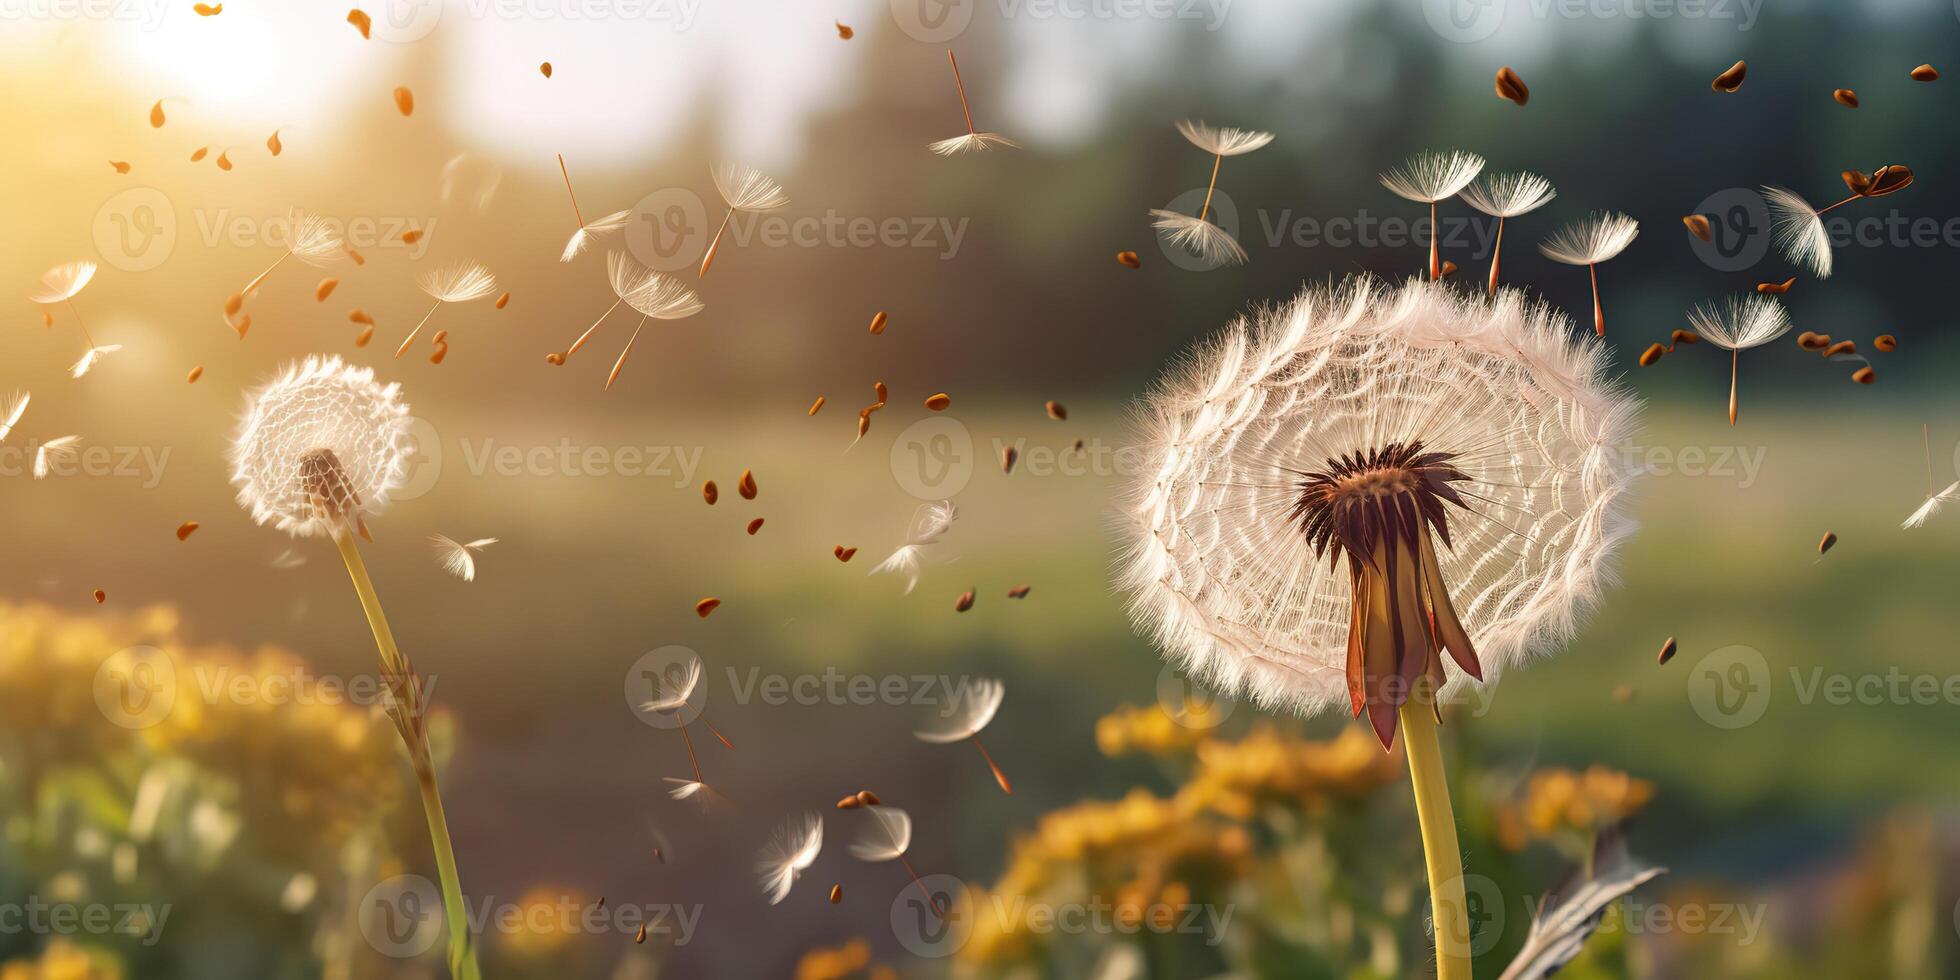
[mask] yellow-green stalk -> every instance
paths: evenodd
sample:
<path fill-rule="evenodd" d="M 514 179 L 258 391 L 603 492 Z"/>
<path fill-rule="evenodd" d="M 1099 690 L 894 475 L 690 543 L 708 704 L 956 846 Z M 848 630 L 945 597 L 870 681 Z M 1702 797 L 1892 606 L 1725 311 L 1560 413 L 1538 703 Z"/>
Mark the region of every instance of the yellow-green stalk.
<path fill-rule="evenodd" d="M 1405 754 L 1410 768 L 1431 897 L 1438 980 L 1472 980 L 1471 928 L 1467 907 L 1463 868 L 1433 706 L 1424 699 L 1410 698 L 1400 709 Z"/>

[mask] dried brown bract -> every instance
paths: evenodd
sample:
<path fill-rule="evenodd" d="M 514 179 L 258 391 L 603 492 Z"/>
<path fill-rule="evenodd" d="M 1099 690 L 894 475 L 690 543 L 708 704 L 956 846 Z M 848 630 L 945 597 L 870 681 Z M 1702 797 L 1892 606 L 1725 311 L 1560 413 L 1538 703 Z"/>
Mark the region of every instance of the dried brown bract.
<path fill-rule="evenodd" d="M 1494 89 L 1498 97 L 1512 102 L 1521 107 L 1527 104 L 1529 97 L 1529 90 L 1525 83 L 1510 66 L 1503 66 L 1495 73 Z"/>
<path fill-rule="evenodd" d="M 1728 69 L 1716 77 L 1710 85 L 1713 90 L 1726 93 L 1734 93 L 1742 86 L 1746 73 L 1746 61 L 1738 60 Z"/>

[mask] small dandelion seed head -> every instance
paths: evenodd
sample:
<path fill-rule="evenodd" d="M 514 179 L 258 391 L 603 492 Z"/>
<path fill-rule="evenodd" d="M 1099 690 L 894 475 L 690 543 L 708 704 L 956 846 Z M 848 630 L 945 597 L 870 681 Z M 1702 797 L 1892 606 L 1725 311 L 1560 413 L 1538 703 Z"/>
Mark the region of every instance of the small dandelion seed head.
<path fill-rule="evenodd" d="M 1554 199 L 1557 194 L 1550 181 L 1545 178 L 1526 172 L 1511 173 L 1486 173 L 1460 191 L 1463 200 L 1477 210 L 1487 215 L 1503 218 L 1515 217 L 1533 211 Z"/>
<path fill-rule="evenodd" d="M 1424 151 L 1412 157 L 1398 168 L 1379 175 L 1382 185 L 1396 195 L 1418 203 L 1435 203 L 1456 195 L 1481 172 L 1486 162 L 1480 155 L 1463 151 L 1438 152 Z"/>
<path fill-rule="evenodd" d="M 405 479 L 413 445 L 409 437 L 410 417 L 396 385 L 378 383 L 370 369 L 352 367 L 336 357 L 312 357 L 288 366 L 274 380 L 247 395 L 246 407 L 228 455 L 239 502 L 256 521 L 298 537 L 332 535 L 359 518 L 378 514 Z"/>
<path fill-rule="evenodd" d="M 1589 265 L 1604 262 L 1618 255 L 1638 236 L 1638 222 L 1629 216 L 1615 212 L 1596 212 L 1562 227 L 1539 246 L 1541 252 L 1553 261 L 1571 265 Z"/>
<path fill-rule="evenodd" d="M 1273 133 L 1225 127 L 1213 127 L 1201 121 L 1182 120 L 1176 124 L 1176 128 L 1190 143 L 1207 152 L 1219 156 L 1234 156 L 1249 153 L 1268 145 L 1275 137 Z"/>
<path fill-rule="evenodd" d="M 1789 331 L 1793 325 L 1783 304 L 1771 295 L 1745 294 L 1732 297 L 1718 304 L 1704 304 L 1689 312 L 1687 318 L 1694 332 L 1715 346 L 1734 351 L 1763 345 L 1780 337 Z"/>

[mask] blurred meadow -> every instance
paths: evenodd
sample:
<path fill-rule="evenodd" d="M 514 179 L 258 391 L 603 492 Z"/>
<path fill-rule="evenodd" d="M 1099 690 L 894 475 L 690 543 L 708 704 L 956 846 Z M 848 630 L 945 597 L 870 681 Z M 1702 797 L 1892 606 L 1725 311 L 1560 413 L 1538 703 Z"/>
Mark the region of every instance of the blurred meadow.
<path fill-rule="evenodd" d="M 1960 16 L 1949 2 L 1193 2 L 433 2 L 376 8 L 369 41 L 333 5 L 229 1 L 216 16 L 161 1 L 9 7 L 0 17 L 7 179 L 0 182 L 0 390 L 33 393 L 0 466 L 0 979 L 447 977 L 416 883 L 435 874 L 404 753 L 370 698 L 376 653 L 332 547 L 255 526 L 235 502 L 225 453 L 245 391 L 297 356 L 334 352 L 403 386 L 420 455 L 365 553 L 400 640 L 430 683 L 444 798 L 489 977 L 1426 977 L 1431 947 L 1406 769 L 1341 717 L 1300 721 L 1189 689 L 1131 628 L 1110 582 L 1116 507 L 1136 472 L 1130 403 L 1178 353 L 1249 309 L 1354 273 L 1403 278 L 1424 262 L 1419 209 L 1379 188 L 1375 175 L 1420 149 L 1460 147 L 1552 178 L 1559 199 L 1506 227 L 1505 280 L 1586 323 L 1587 281 L 1533 247 L 1562 221 L 1608 207 L 1641 219 L 1642 237 L 1598 272 L 1616 368 L 1648 404 L 1632 459 L 1646 466 L 1618 587 L 1572 646 L 1448 710 L 1444 730 L 1480 926 L 1478 976 L 1495 978 L 1528 933 L 1536 899 L 1572 880 L 1599 830 L 1626 816 L 1632 853 L 1670 870 L 1613 911 L 1570 977 L 1960 977 L 1960 673 L 1952 639 L 1960 516 L 1900 530 L 1929 490 L 1960 476 L 1959 334 L 1944 289 L 1960 244 L 1953 82 L 1913 83 L 1913 65 L 1960 66 Z M 731 159 L 781 179 L 792 204 L 724 239 L 694 318 L 650 324 L 610 392 L 601 386 L 632 326 L 616 313 L 578 360 L 546 364 L 611 303 L 601 253 L 614 249 L 688 279 L 722 211 L 708 170 Z M 1722 354 L 1703 345 L 1635 366 L 1692 305 L 1790 276 L 1796 326 L 1856 341 L 1879 375 L 1868 387 L 1786 338 L 1741 359 L 1741 420 L 1727 425 Z M 1209 163 L 1171 128 L 1182 117 L 1276 131 L 1271 147 L 1224 163 L 1219 181 L 1250 262 L 1206 271 L 1156 241 L 1144 211 L 1203 190 Z M 1897 163 L 1919 175 L 1903 194 L 1849 206 L 1833 278 L 1802 276 L 1769 247 L 1758 184 L 1832 201 L 1840 170 Z M 691 747 L 640 715 L 650 655 L 678 645 L 705 662 L 701 713 L 734 747 L 689 727 L 717 807 L 668 799 Z M 867 787 L 917 820 L 911 866 L 963 906 L 952 924 L 926 923 L 904 869 L 849 859 L 839 797 Z M 320 270 L 288 262 L 266 281 L 241 340 L 220 305 L 281 253 L 292 207 L 332 216 L 367 261 Z M 415 277 L 463 259 L 487 264 L 511 300 L 444 306 L 448 358 L 388 356 L 428 306 Z M 830 821 L 826 850 L 779 907 L 765 904 L 752 865 L 773 829 L 806 809 Z M 1015 789 L 1003 795 L 976 750 L 914 739 L 976 677 L 1007 684 L 984 743 Z M 901 542 L 918 505 L 943 497 L 961 512 L 915 589 L 867 570 Z M 102 270 L 74 304 L 98 342 L 125 347 L 77 380 L 75 311 L 26 301 L 45 269 L 86 257 Z M 955 47 L 976 123 L 1024 147 L 944 160 L 924 148 L 963 127 L 944 51 Z M 557 255 L 576 224 L 556 155 L 562 153 L 584 217 L 631 208 L 628 226 L 569 264 Z M 1491 231 L 1448 203 L 1444 253 L 1477 288 Z M 468 584 L 440 569 L 426 539 L 497 537 Z M 37 481 L 31 447 L 72 432 L 85 455 Z M 1500 64 L 1532 84 L 1524 109 L 1491 95 Z M 1708 80 L 1739 58 L 1751 66 L 1740 93 L 1711 93 Z M 1714 243 L 1695 243 L 1678 219 L 1697 210 L 1718 217 Z M 174 692 L 161 708 L 127 701 L 136 681 Z M 892 399 L 852 445 L 877 380 Z M 378 321 L 373 344 L 355 347 L 354 307 Z"/>

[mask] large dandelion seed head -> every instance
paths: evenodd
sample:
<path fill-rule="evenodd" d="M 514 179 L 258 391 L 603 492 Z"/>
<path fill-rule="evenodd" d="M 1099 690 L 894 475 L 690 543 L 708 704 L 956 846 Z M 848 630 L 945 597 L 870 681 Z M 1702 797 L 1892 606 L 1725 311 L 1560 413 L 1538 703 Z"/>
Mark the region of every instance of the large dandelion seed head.
<path fill-rule="evenodd" d="M 1615 545 L 1633 528 L 1621 508 L 1634 471 L 1618 450 L 1637 424 L 1638 403 L 1606 377 L 1607 348 L 1594 338 L 1573 339 L 1565 318 L 1509 289 L 1487 298 L 1416 280 L 1399 287 L 1359 278 L 1338 289 L 1309 289 L 1290 303 L 1240 319 L 1162 379 L 1143 406 L 1145 461 L 1123 518 L 1127 546 L 1119 571 L 1133 617 L 1180 666 L 1220 690 L 1305 714 L 1356 698 L 1346 679 L 1354 601 L 1353 546 L 1313 534 L 1327 493 L 1374 494 L 1392 501 L 1373 526 L 1411 535 L 1427 521 L 1441 578 L 1488 682 L 1506 668 L 1567 641 L 1610 580 Z M 1441 694 L 1448 698 L 1467 676 L 1456 670 Z M 1371 525 L 1335 525 L 1335 538 Z"/>
<path fill-rule="evenodd" d="M 396 384 L 379 384 L 370 369 L 349 366 L 336 357 L 314 357 L 287 366 L 277 378 L 247 395 L 246 408 L 228 454 L 239 501 L 258 524 L 269 524 L 296 537 L 329 536 L 383 510 L 391 493 L 402 485 L 413 446 L 408 436 L 409 412 Z"/>

